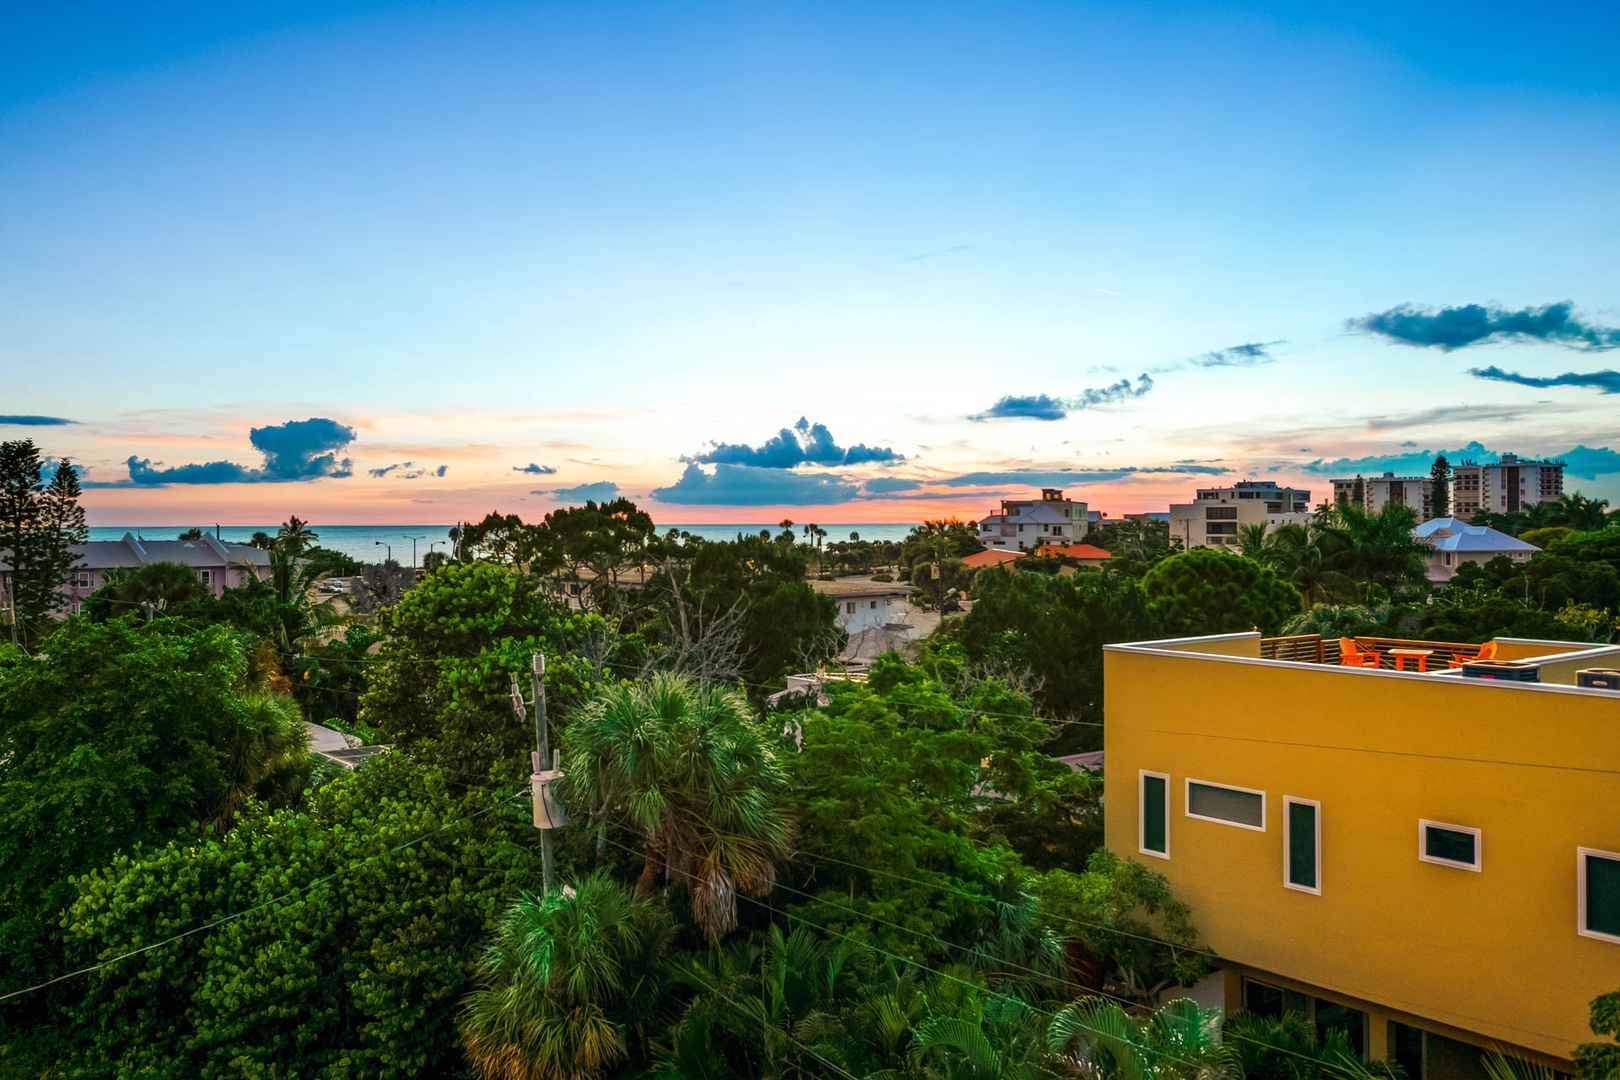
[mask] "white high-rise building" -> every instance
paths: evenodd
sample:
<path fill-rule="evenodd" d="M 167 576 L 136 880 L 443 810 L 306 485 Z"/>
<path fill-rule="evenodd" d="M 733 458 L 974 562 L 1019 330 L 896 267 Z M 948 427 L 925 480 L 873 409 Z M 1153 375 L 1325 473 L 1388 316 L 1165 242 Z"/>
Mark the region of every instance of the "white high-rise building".
<path fill-rule="evenodd" d="M 1563 494 L 1564 462 L 1520 459 L 1515 454 L 1503 454 L 1496 464 L 1482 464 L 1466 461 L 1452 466 L 1450 515 L 1465 521 L 1481 510 L 1499 514 L 1513 513 L 1540 502 L 1557 501 Z"/>
<path fill-rule="evenodd" d="M 1269 531 L 1286 524 L 1307 524 L 1311 519 L 1309 490 L 1279 487 L 1274 481 L 1241 481 L 1231 487 L 1198 489 L 1195 502 L 1171 505 L 1169 517 L 1171 539 L 1180 541 L 1185 548 L 1203 547 L 1220 548 L 1235 544 L 1240 526 L 1263 522 Z"/>

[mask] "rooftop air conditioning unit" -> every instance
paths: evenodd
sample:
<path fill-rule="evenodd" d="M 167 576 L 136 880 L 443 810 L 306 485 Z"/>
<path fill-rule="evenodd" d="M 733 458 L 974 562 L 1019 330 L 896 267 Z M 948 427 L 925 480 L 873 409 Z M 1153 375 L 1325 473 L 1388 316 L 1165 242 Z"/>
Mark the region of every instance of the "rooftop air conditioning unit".
<path fill-rule="evenodd" d="M 1539 682 L 1539 665 L 1517 662 L 1489 660 L 1466 661 L 1462 666 L 1463 677 L 1530 683 Z"/>
<path fill-rule="evenodd" d="M 1620 691 L 1620 669 L 1593 668 L 1576 671 L 1576 686 L 1581 687 Z"/>

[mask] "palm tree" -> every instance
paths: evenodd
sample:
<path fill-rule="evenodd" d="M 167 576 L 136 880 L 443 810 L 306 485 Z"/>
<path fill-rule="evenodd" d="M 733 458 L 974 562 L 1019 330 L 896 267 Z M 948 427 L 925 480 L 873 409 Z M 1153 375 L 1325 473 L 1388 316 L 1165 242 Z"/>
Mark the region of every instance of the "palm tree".
<path fill-rule="evenodd" d="M 1308 611 L 1315 605 L 1339 596 L 1353 594 L 1355 583 L 1346 575 L 1330 568 L 1320 542 L 1321 534 L 1319 528 L 1290 524 L 1281 527 L 1273 534 L 1266 550 L 1266 562 L 1282 578 L 1295 586 L 1301 596 L 1303 610 Z"/>
<path fill-rule="evenodd" d="M 1047 1048 L 1042 1045 L 1043 1014 L 1013 995 L 964 992 L 960 1001 L 947 1000 L 913 1031 L 909 1060 L 919 1076 L 931 1080 L 1047 1080 L 1062 1075 L 1053 1066 Z"/>
<path fill-rule="evenodd" d="M 790 544 L 794 542 L 794 535 L 793 530 L 795 523 L 790 519 L 783 519 L 778 525 L 783 531 L 777 538 L 779 542 Z"/>
<path fill-rule="evenodd" d="M 662 909 L 638 899 L 603 874 L 582 880 L 576 888 L 540 897 L 525 893 L 505 913 L 477 969 L 476 988 L 463 1002 L 460 1030 L 468 1058 L 482 1080 L 587 1080 L 613 1070 L 639 1049 L 661 993 L 661 970 L 673 933 L 672 922 Z"/>
<path fill-rule="evenodd" d="M 573 716 L 566 732 L 564 798 L 584 807 L 593 828 L 601 829 L 615 819 L 641 835 L 645 863 L 636 887 L 639 895 L 649 896 L 664 878 L 670 887 L 689 891 L 694 919 L 713 942 L 737 926 L 737 895 L 764 896 L 775 886 L 776 863 L 786 857 L 790 826 L 780 800 L 786 777 L 774 753 L 772 733 L 752 718 L 746 699 L 734 690 L 697 686 L 685 677 L 663 674 L 651 680 L 610 686 Z"/>
<path fill-rule="evenodd" d="M 1410 534 L 1417 521 L 1410 507 L 1391 504 L 1376 513 L 1369 513 L 1354 504 L 1336 507 L 1330 519 L 1319 531 L 1332 548 L 1328 561 L 1331 566 L 1360 583 L 1365 599 L 1370 584 L 1392 593 L 1425 582 L 1424 548 Z"/>
<path fill-rule="evenodd" d="M 143 565 L 133 570 L 107 574 L 104 585 L 111 597 L 127 605 L 150 605 L 153 611 L 162 611 L 173 605 L 207 596 L 210 591 L 192 567 L 172 562 L 156 562 Z"/>
<path fill-rule="evenodd" d="M 261 640 L 258 647 L 247 653 L 239 679 L 241 710 L 227 730 L 226 740 L 219 748 L 228 786 L 208 818 L 222 834 L 253 795 L 280 796 L 279 802 L 288 801 L 304 778 L 308 761 L 307 727 L 278 664 L 273 644 Z"/>
<path fill-rule="evenodd" d="M 736 1076 L 735 1070 L 715 1071 L 716 1061 L 745 1059 L 739 1066 L 748 1077 L 826 1076 L 828 1061 L 841 1066 L 848 1058 L 850 1046 L 837 1013 L 856 998 L 861 986 L 857 951 L 845 943 L 830 941 L 802 926 L 787 934 L 773 923 L 762 937 L 726 950 L 718 950 L 691 964 L 677 979 L 699 991 L 682 1016 L 655 1076 L 663 1080 L 706 1080 L 713 1075 Z"/>
<path fill-rule="evenodd" d="M 1592 499 L 1576 493 L 1562 495 L 1554 511 L 1555 523 L 1565 525 L 1573 529 L 1584 531 L 1594 531 L 1604 528 L 1608 523 L 1607 509 L 1609 501 Z"/>
<path fill-rule="evenodd" d="M 1260 562 L 1265 562 L 1267 549 L 1269 545 L 1268 526 L 1266 522 L 1251 522 L 1239 526 L 1237 534 L 1237 545 L 1241 556 Z"/>
<path fill-rule="evenodd" d="M 283 657 L 293 655 L 305 639 L 338 622 L 341 618 L 334 608 L 330 597 L 322 599 L 318 591 L 319 582 L 328 575 L 307 560 L 298 558 L 287 546 L 279 544 L 270 551 L 268 581 L 272 591 L 271 599 L 275 606 L 273 638 Z M 265 580 L 257 566 L 248 566 L 257 580 Z"/>
<path fill-rule="evenodd" d="M 1135 1017 L 1115 1002 L 1091 996 L 1066 1006 L 1054 1015 L 1048 1030 L 1048 1047 L 1066 1059 L 1082 1075 L 1098 1080 L 1224 1080 L 1243 1076 L 1237 1056 L 1221 1042 L 1221 1011 L 1204 1009 L 1190 999 L 1177 999 L 1162 1006 L 1149 1017 Z"/>
<path fill-rule="evenodd" d="M 296 516 L 291 516 L 279 529 L 277 535 L 277 546 L 285 548 L 295 555 L 300 554 L 315 541 L 319 538 L 318 533 L 308 528 L 307 523 Z"/>

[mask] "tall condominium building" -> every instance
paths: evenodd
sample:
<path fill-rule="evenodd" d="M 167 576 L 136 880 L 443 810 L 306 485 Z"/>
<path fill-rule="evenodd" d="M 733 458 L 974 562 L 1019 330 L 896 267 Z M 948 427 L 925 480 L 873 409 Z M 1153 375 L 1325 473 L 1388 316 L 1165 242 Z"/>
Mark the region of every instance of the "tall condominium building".
<path fill-rule="evenodd" d="M 1180 540 L 1184 547 L 1223 547 L 1235 544 L 1240 527 L 1247 524 L 1264 523 L 1270 530 L 1284 524 L 1309 522 L 1309 490 L 1280 487 L 1273 481 L 1241 481 L 1230 487 L 1197 489 L 1195 502 L 1171 505 L 1169 518 L 1171 538 Z"/>
<path fill-rule="evenodd" d="M 1482 464 L 1466 461 L 1453 465 L 1450 514 L 1465 521 L 1481 510 L 1499 514 L 1515 512 L 1540 502 L 1557 501 L 1563 493 L 1564 462 L 1520 459 L 1515 454 L 1503 454 L 1496 464 Z"/>
<path fill-rule="evenodd" d="M 1432 516 L 1432 483 L 1429 477 L 1398 477 L 1390 471 L 1378 476 L 1333 479 L 1334 502 L 1341 505 L 1354 501 L 1356 483 L 1360 482 L 1363 488 L 1361 504 L 1368 513 L 1379 513 L 1389 504 L 1410 506 L 1422 522 Z"/>

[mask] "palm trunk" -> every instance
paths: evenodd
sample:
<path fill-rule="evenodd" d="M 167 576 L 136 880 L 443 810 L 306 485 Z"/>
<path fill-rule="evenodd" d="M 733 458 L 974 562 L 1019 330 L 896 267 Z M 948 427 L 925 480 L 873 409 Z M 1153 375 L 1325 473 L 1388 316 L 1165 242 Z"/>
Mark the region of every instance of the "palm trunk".
<path fill-rule="evenodd" d="M 653 895 L 664 872 L 666 860 L 661 846 L 649 843 L 644 852 L 644 866 L 636 882 L 636 892 L 638 897 L 645 899 Z"/>

